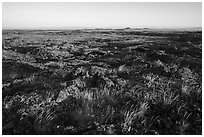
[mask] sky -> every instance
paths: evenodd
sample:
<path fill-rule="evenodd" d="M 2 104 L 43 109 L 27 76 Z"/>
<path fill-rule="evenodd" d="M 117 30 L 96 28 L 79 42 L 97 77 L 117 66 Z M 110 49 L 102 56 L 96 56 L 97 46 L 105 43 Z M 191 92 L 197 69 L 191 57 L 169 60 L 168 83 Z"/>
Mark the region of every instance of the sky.
<path fill-rule="evenodd" d="M 179 2 L 171 3 L 154 3 L 146 2 L 148 3 L 131 2 L 133 3 L 127 2 L 100 3 L 98 2 L 94 3 L 86 2 L 85 3 L 79 2 L 75 3 L 67 2 L 49 2 L 45 3 L 39 2 L 38 3 L 32 2 L 3 2 L 2 11 L 2 28 L 5 29 L 54 29 L 61 28 L 59 29 L 74 28 L 119 28 L 130 27 L 134 28 L 139 27 L 146 27 L 169 28 L 175 28 L 198 27 L 202 27 L 202 2 L 193 3 L 185 2 L 177 3 Z"/>

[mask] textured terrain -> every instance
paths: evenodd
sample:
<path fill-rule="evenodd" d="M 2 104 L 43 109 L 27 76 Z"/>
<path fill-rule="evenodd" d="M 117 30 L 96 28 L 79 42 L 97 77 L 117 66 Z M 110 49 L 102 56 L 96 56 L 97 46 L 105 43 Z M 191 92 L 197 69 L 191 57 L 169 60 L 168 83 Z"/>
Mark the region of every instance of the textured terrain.
<path fill-rule="evenodd" d="M 141 135 L 146 134 L 202 134 L 202 68 L 202 31 L 181 31 L 138 29 L 127 29 L 108 29 L 60 30 L 49 30 L 44 31 L 38 30 L 3 30 L 2 39 L 2 105 L 3 109 L 2 118 L 2 126 L 3 134 L 110 134 L 137 134 Z"/>

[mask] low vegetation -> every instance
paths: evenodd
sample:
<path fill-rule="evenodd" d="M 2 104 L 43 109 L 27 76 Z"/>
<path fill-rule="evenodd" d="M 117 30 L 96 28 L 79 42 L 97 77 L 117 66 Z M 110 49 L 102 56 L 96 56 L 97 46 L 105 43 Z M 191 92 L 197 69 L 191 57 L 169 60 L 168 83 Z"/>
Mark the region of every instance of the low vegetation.
<path fill-rule="evenodd" d="M 190 32 L 186 31 L 161 31 L 124 29 L 122 30 L 79 30 L 67 31 L 34 31 L 23 30 L 3 31 L 2 60 L 2 130 L 3 134 L 8 135 L 52 134 L 61 135 L 69 134 L 74 135 L 88 135 L 92 134 L 103 135 L 179 135 L 202 135 L 202 48 L 201 44 L 202 38 L 201 32 L 197 31 Z"/>

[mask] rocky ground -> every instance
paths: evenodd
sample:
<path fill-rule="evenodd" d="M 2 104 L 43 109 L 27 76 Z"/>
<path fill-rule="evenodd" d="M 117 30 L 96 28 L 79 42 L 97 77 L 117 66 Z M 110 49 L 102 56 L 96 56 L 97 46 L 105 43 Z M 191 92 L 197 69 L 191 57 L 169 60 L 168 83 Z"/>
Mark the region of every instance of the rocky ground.
<path fill-rule="evenodd" d="M 99 29 L 69 30 L 48 30 L 44 31 L 38 30 L 3 30 L 2 39 L 2 104 L 3 110 L 2 119 L 3 123 L 2 126 L 3 134 L 202 134 L 202 68 L 202 31 L 176 31 L 141 29 L 128 29 Z"/>

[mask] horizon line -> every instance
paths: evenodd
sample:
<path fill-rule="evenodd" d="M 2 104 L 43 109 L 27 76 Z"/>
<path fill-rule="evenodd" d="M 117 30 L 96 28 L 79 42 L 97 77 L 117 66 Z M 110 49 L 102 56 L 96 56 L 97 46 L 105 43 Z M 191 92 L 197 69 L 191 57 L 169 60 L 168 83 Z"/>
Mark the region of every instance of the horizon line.
<path fill-rule="evenodd" d="M 22 28 L 3 28 L 2 26 L 2 30 L 66 30 L 66 29 L 70 30 L 74 29 L 72 30 L 89 29 L 128 29 L 126 28 L 131 29 L 201 29 L 202 31 L 202 25 L 201 27 L 195 26 L 192 27 L 188 26 L 190 27 L 184 26 L 185 27 L 181 26 L 174 26 L 166 27 L 150 26 L 143 26 L 133 27 L 129 26 L 123 27 L 86 27 L 75 26 L 71 27 L 37 27 L 31 28 L 33 27 L 26 28 L 20 27 Z"/>

